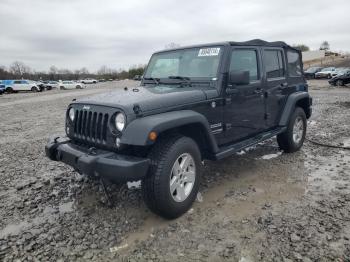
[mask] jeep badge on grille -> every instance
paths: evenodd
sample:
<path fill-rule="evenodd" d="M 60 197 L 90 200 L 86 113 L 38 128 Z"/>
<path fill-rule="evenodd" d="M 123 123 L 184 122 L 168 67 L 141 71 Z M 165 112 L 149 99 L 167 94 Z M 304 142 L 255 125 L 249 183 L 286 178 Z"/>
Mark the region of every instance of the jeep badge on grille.
<path fill-rule="evenodd" d="M 90 110 L 90 106 L 84 105 L 83 108 L 83 110 Z"/>

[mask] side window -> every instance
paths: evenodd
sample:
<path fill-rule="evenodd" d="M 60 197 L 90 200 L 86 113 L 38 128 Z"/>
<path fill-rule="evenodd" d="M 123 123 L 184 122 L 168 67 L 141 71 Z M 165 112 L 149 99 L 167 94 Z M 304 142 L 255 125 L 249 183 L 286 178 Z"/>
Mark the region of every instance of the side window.
<path fill-rule="evenodd" d="M 233 50 L 231 57 L 230 67 L 230 71 L 249 71 L 250 75 L 250 80 L 257 80 L 260 78 L 259 75 L 257 55 L 257 51 L 255 50 L 235 49 L 237 50 Z"/>
<path fill-rule="evenodd" d="M 285 70 L 283 60 L 283 55 L 282 51 L 278 50 L 265 50 L 264 53 L 264 61 L 266 73 L 266 75 L 268 79 L 273 78 L 283 77 L 285 74 Z"/>
<path fill-rule="evenodd" d="M 19 81 L 14 81 L 14 84 L 21 84 L 23 82 Z"/>
<path fill-rule="evenodd" d="M 290 51 L 287 51 L 288 69 L 288 75 L 292 77 L 296 76 L 300 76 L 302 75 L 301 70 L 300 57 L 298 52 L 289 50 Z"/>

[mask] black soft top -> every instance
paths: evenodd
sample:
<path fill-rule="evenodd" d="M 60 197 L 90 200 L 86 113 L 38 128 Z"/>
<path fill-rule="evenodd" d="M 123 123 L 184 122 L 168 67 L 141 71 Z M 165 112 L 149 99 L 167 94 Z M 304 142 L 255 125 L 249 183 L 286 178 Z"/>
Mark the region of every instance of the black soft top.
<path fill-rule="evenodd" d="M 234 46 L 258 46 L 273 47 L 277 47 L 291 49 L 300 52 L 299 50 L 294 48 L 282 41 L 278 41 L 270 42 L 264 40 L 258 39 L 253 39 L 255 40 L 251 40 L 242 42 L 229 41 L 223 42 L 210 43 L 197 45 L 185 46 L 176 48 L 172 48 L 164 50 L 155 53 L 165 52 L 163 51 L 179 50 L 189 48 L 193 48 L 206 47 L 222 45 L 227 46 L 229 45 Z"/>
<path fill-rule="evenodd" d="M 277 47 L 286 48 L 295 49 L 284 42 L 282 41 L 278 41 L 270 42 L 259 39 L 253 39 L 255 40 L 251 40 L 243 42 L 237 42 L 229 41 L 230 45 L 239 46 L 260 46 L 273 47 Z"/>

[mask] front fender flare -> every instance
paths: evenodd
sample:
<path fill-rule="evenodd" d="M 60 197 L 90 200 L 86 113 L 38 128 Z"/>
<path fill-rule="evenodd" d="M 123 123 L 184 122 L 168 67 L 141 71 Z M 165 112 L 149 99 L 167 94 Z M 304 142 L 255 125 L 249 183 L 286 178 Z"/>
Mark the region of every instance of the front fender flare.
<path fill-rule="evenodd" d="M 157 134 L 161 134 L 162 132 L 189 124 L 200 124 L 203 129 L 205 130 L 205 134 L 208 142 L 208 145 L 213 152 L 218 152 L 218 147 L 214 137 L 210 129 L 209 124 L 206 118 L 201 114 L 197 112 L 190 110 L 182 110 L 176 111 L 163 113 L 144 117 L 137 119 L 128 124 L 126 128 L 123 132 L 120 143 L 125 144 L 141 146 L 144 146 L 153 144 L 153 141 L 149 140 L 148 136 L 151 131 L 157 132 Z"/>

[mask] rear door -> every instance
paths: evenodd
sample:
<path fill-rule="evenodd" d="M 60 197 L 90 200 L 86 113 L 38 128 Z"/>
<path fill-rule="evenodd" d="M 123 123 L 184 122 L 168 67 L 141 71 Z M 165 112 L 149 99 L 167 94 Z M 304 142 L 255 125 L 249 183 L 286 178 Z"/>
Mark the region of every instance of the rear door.
<path fill-rule="evenodd" d="M 226 92 L 225 97 L 224 117 L 226 130 L 225 132 L 226 142 L 237 141 L 250 137 L 260 132 L 265 128 L 264 111 L 264 99 L 262 85 L 260 51 L 258 47 L 232 47 L 229 71 L 248 71 L 250 76 L 250 83 L 247 85 L 230 86 L 228 83 L 227 89 L 233 90 L 233 93 Z"/>
<path fill-rule="evenodd" d="M 30 91 L 32 87 L 33 86 L 31 82 L 24 80 L 22 82 L 22 87 L 23 89 L 21 90 L 26 91 Z"/>
<path fill-rule="evenodd" d="M 265 84 L 264 86 L 266 111 L 265 115 L 266 123 L 268 129 L 272 128 L 278 125 L 280 115 L 285 103 L 288 92 L 288 85 L 286 73 L 286 64 L 284 50 L 281 48 L 272 48 L 264 47 L 263 50 L 262 56 L 264 67 L 264 80 Z"/>

